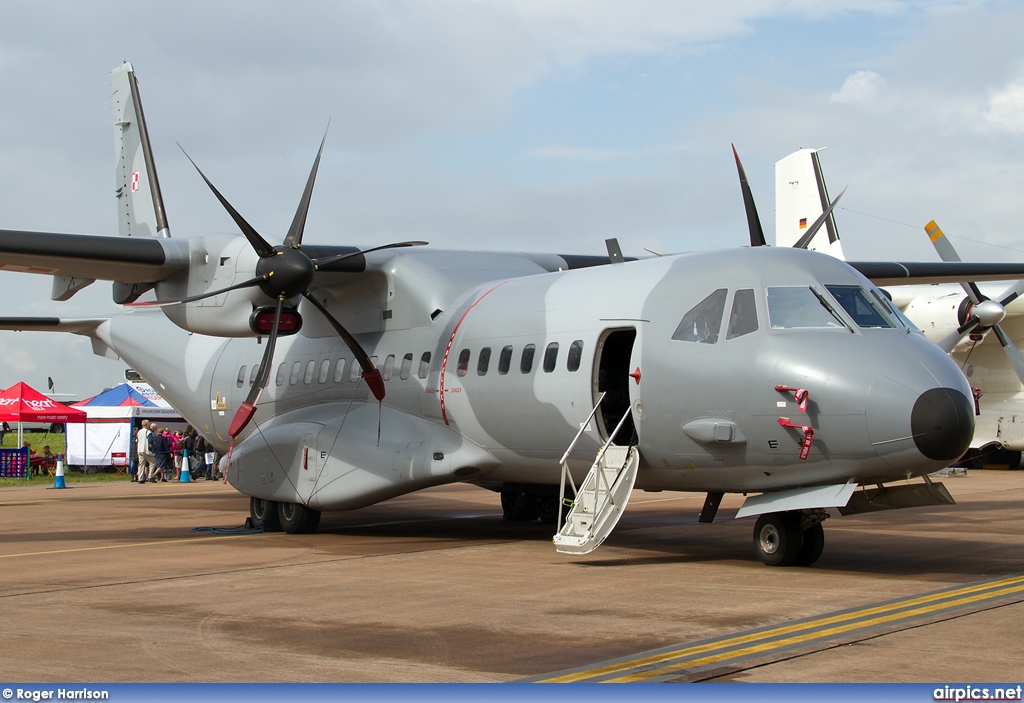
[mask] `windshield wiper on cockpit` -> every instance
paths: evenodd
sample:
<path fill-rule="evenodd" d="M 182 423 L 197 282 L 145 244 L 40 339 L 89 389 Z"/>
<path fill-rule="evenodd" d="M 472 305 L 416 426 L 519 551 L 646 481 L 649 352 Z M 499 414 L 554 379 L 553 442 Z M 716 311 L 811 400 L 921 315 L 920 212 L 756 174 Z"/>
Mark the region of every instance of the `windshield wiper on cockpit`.
<path fill-rule="evenodd" d="M 812 285 L 808 287 L 824 308 L 838 321 L 852 333 L 855 333 L 853 327 L 842 317 L 838 313 L 822 294 Z"/>

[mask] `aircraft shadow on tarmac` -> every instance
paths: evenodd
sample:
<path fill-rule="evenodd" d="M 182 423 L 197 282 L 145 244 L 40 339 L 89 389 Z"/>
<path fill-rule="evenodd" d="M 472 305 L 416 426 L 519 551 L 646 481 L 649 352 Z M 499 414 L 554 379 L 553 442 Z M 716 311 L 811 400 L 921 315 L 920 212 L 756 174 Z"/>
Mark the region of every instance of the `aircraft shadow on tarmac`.
<path fill-rule="evenodd" d="M 1006 501 L 972 502 L 968 511 L 957 507 L 936 509 L 925 508 L 826 520 L 825 526 L 829 549 L 811 569 L 884 575 L 982 578 L 1017 573 L 1024 558 L 1024 542 L 1013 527 L 988 517 L 991 511 L 1006 511 Z M 550 542 L 554 526 L 538 522 L 503 521 L 499 509 L 484 513 L 481 506 L 455 502 L 451 505 L 419 506 L 415 500 L 400 500 L 356 511 L 325 513 L 317 535 L 262 535 L 254 539 L 292 540 L 330 550 L 332 541 L 350 536 L 388 540 L 480 543 L 513 541 L 533 543 L 555 555 Z M 712 525 L 698 523 L 695 514 L 662 509 L 628 512 L 603 547 L 584 557 L 559 556 L 569 565 L 597 568 L 628 568 L 639 565 L 729 562 L 760 569 L 765 567 L 750 557 L 751 519 L 731 520 L 730 510 Z M 91 523 L 21 533 L 7 532 L 4 543 L 22 545 L 21 551 L 44 550 L 45 545 L 161 541 L 204 536 L 182 526 L 179 514 L 173 526 L 145 519 L 145 510 L 137 509 L 139 520 L 130 532 Z M 224 528 L 242 527 L 245 519 L 236 496 L 211 496 L 203 503 L 204 515 L 196 521 Z M 31 504 L 20 506 L 5 506 L 5 510 L 26 510 L 25 519 L 31 519 Z"/>

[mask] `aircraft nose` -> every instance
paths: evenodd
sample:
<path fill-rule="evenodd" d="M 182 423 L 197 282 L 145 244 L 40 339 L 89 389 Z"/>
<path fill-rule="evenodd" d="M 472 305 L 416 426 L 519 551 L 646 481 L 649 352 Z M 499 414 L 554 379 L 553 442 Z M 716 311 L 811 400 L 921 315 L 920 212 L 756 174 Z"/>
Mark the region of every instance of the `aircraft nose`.
<path fill-rule="evenodd" d="M 974 409 L 970 400 L 961 392 L 955 389 L 938 387 L 930 389 L 922 393 L 915 402 L 911 414 L 911 428 L 914 441 L 921 454 L 930 459 L 945 461 L 953 461 L 961 457 L 968 448 L 972 439 L 974 430 Z"/>

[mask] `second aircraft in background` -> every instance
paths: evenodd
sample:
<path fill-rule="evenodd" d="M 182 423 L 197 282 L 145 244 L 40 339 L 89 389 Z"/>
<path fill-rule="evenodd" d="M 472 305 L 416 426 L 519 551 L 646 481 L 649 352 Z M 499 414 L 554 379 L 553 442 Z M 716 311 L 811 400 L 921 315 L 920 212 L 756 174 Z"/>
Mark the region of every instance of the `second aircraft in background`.
<path fill-rule="evenodd" d="M 949 352 L 964 372 L 974 392 L 977 415 L 973 441 L 962 462 L 975 467 L 1002 465 L 1017 468 L 1020 464 L 1024 441 L 1024 359 L 1016 342 L 1024 340 L 1024 302 L 1020 283 L 1002 284 L 946 284 L 891 286 L 885 290 L 897 307 L 927 336 Z M 801 149 L 776 162 L 776 246 L 789 247 L 798 245 L 811 225 L 828 209 L 830 201 L 819 161 L 819 149 Z M 805 244 L 806 248 L 844 258 L 833 213 L 829 213 L 824 223 Z M 959 261 L 959 255 L 933 220 L 923 227 L 943 261 Z"/>

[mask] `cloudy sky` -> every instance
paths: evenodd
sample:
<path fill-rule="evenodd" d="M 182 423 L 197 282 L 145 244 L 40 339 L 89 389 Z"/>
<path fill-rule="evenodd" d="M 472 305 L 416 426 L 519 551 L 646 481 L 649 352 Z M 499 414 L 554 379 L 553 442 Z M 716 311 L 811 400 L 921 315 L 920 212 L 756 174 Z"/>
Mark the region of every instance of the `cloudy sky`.
<path fill-rule="evenodd" d="M 631 0 L 514 0 L 487 2 L 470 0 L 176 3 L 4 1 L 0 6 L 0 229 L 116 234 L 110 72 L 123 58 L 132 62 L 139 78 L 173 236 L 186 237 L 235 229 L 175 144 L 180 143 L 248 220 L 271 241 L 284 236 L 324 128 L 331 127 L 306 230 L 306 243 L 370 244 L 423 238 L 440 247 L 602 253 L 604 238 L 617 237 L 627 255 L 742 246 L 748 239 L 730 144 L 740 151 L 770 240 L 774 225 L 774 162 L 800 147 L 829 147 L 820 157 L 832 192 L 850 186 L 836 215 L 848 259 L 935 260 L 921 226 L 935 217 L 967 260 L 1024 260 L 1024 43 L 1024 6 L 1014 2 L 849 0 Z M 92 356 L 87 339 L 54 335 L 0 332 L 0 387 L 22 380 L 43 389 L 51 376 L 58 391 L 90 395 L 122 379 L 124 365 Z M 50 303 L 48 277 L 1 273 L 2 314 L 85 316 L 115 313 L 108 284 L 97 283 L 67 303 Z"/>

